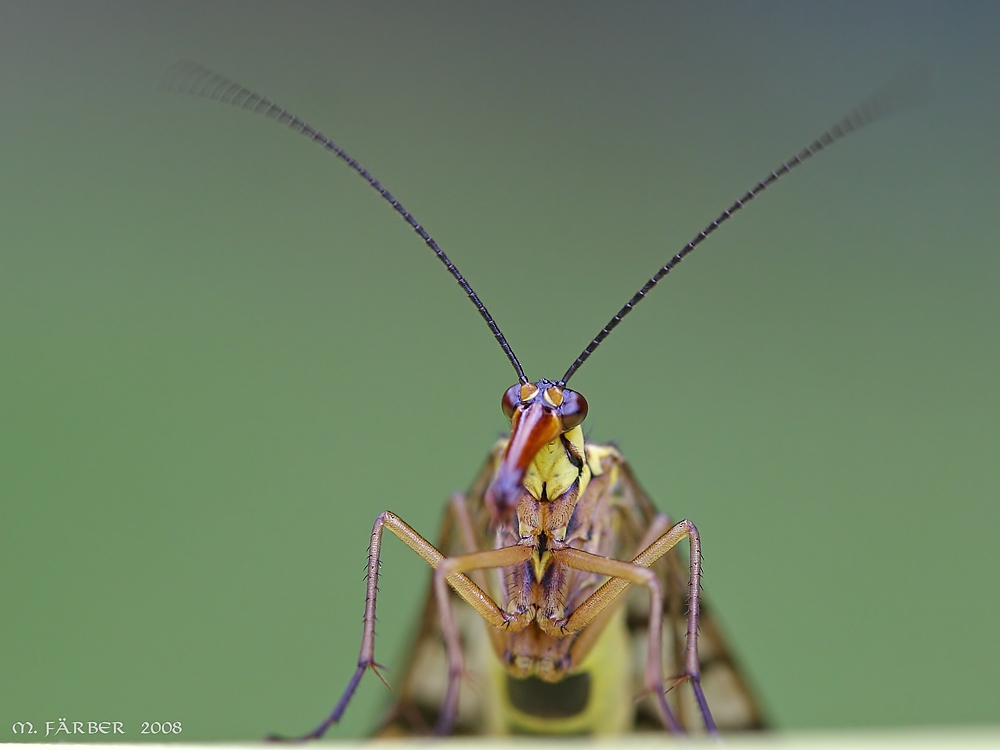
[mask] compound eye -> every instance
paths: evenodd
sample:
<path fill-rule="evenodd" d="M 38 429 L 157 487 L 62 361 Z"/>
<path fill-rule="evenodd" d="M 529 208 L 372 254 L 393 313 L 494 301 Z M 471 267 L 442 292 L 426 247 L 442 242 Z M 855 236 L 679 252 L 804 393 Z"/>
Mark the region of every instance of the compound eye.
<path fill-rule="evenodd" d="M 563 401 L 558 411 L 562 419 L 564 431 L 569 431 L 580 425 L 586 417 L 588 412 L 588 404 L 585 398 L 581 394 L 565 388 L 562 393 Z"/>
<path fill-rule="evenodd" d="M 504 413 L 508 419 L 512 419 L 516 408 L 520 401 L 521 384 L 515 384 L 506 390 L 502 398 L 501 405 Z"/>

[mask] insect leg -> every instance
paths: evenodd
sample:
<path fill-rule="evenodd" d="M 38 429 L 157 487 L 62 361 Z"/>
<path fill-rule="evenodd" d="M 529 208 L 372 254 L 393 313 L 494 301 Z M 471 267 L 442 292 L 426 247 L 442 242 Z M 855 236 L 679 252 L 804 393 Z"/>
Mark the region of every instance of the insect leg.
<path fill-rule="evenodd" d="M 620 592 L 616 592 L 612 595 L 601 594 L 612 580 L 622 582 L 621 590 L 634 582 L 648 587 L 650 598 L 649 647 L 645 679 L 647 688 L 657 696 L 662 718 L 667 728 L 676 733 L 684 732 L 666 701 L 661 652 L 662 636 L 663 594 L 661 585 L 656 573 L 647 566 L 608 558 L 572 548 L 563 548 L 552 553 L 554 558 L 569 567 L 611 577 L 606 583 L 589 597 L 575 610 L 561 627 L 563 634 L 570 634 L 582 630 L 603 614 Z"/>
<path fill-rule="evenodd" d="M 707 731 L 711 733 L 718 732 L 707 703 L 701 683 L 700 663 L 698 652 L 698 629 L 700 614 L 701 580 L 701 553 L 700 535 L 695 525 L 686 519 L 678 523 L 636 557 L 633 562 L 640 565 L 651 566 L 686 537 L 690 546 L 687 625 L 684 677 L 690 680 Z"/>
<path fill-rule="evenodd" d="M 372 530 L 369 551 L 363 637 L 356 670 L 332 712 L 317 728 L 299 739 L 316 739 L 322 736 L 331 725 L 339 721 L 366 671 L 370 668 L 378 674 L 374 655 L 375 615 L 381 547 L 383 530 L 387 528 L 432 567 L 437 568 L 446 558 L 440 551 L 400 518 L 388 510 L 377 517 Z M 504 619 L 503 613 L 493 600 L 467 576 L 460 572 L 446 574 L 446 582 L 487 621 L 493 623 L 502 623 Z"/>
<path fill-rule="evenodd" d="M 689 680 L 708 732 L 715 734 L 717 730 L 702 689 L 698 651 L 698 624 L 700 613 L 700 589 L 701 567 L 700 537 L 694 524 L 685 519 L 669 529 L 636 556 L 631 563 L 603 559 L 608 563 L 647 569 L 684 539 L 689 539 L 690 555 L 689 590 L 684 674 L 680 678 Z M 582 559 L 578 561 L 564 560 L 573 568 L 586 564 L 591 566 L 583 569 L 611 576 L 607 581 L 575 610 L 567 622 L 567 628 L 582 629 L 592 621 L 632 583 L 645 582 L 619 573 L 597 570 L 599 563 L 583 559 L 595 557 L 578 550 L 560 550 L 558 555 Z M 659 660 L 662 622 L 662 595 L 658 602 L 652 601 L 652 589 L 649 627 L 650 637 L 650 658 L 646 669 L 663 669 Z M 665 697 L 660 697 L 661 710 L 666 707 Z M 647 684 L 652 675 L 647 670 Z"/>
<path fill-rule="evenodd" d="M 595 617 L 574 641 L 571 652 L 574 663 L 581 663 L 601 636 L 604 626 L 611 617 L 614 611 L 622 603 L 615 599 L 614 606 L 609 602 L 603 611 L 600 617 Z M 644 550 L 672 526 L 670 519 L 666 514 L 656 513 L 636 548 L 634 555 Z"/>
<path fill-rule="evenodd" d="M 684 603 L 680 592 L 684 587 L 684 582 L 680 572 L 677 555 L 669 554 L 665 556 L 666 565 L 661 567 L 660 574 L 664 583 L 665 609 L 667 616 L 666 627 L 670 637 L 672 663 L 679 665 L 685 662 L 685 640 L 678 637 L 675 624 L 681 620 Z M 667 514 L 656 512 L 653 516 L 648 528 L 637 546 L 635 554 L 645 550 L 674 525 Z M 677 706 L 677 717 L 682 725 L 687 726 L 684 714 L 684 705 L 679 702 Z M 589 627 L 577 641 L 583 641 L 594 628 Z M 580 647 L 587 648 L 587 644 L 579 643 Z"/>
<path fill-rule="evenodd" d="M 449 500 L 450 511 L 455 520 L 466 553 L 474 552 L 480 549 L 480 539 L 475 530 L 469 511 L 467 497 L 461 493 L 454 493 Z"/>
<path fill-rule="evenodd" d="M 381 720 L 375 736 L 431 735 L 444 702 L 447 684 L 439 682 L 441 674 L 447 674 L 447 660 L 441 628 L 441 621 L 431 575 L 417 626 L 413 633 L 404 665 L 393 685 L 394 701 Z M 475 520 L 476 502 L 481 503 L 482 489 L 492 476 L 492 464 L 488 461 L 469 493 L 453 493 L 446 503 L 435 545 L 442 554 L 447 557 L 488 548 Z M 497 601 L 499 596 L 490 587 L 483 570 L 470 571 L 469 577 Z M 503 653 L 503 632 L 488 626 L 486 630 L 496 653 Z"/>
<path fill-rule="evenodd" d="M 595 618 L 579 635 L 574 641 L 571 651 L 571 656 L 574 663 L 581 663 L 601 636 L 604 628 L 614 611 L 622 602 L 616 599 L 613 603 L 609 602 L 600 616 Z M 673 526 L 667 514 L 657 513 L 635 549 L 635 555 L 644 550 Z M 682 659 L 678 658 L 677 663 Z"/>
<path fill-rule="evenodd" d="M 437 564 L 434 576 L 434 586 L 448 658 L 449 670 L 447 691 L 443 707 L 435 730 L 435 734 L 447 734 L 453 726 L 457 713 L 459 683 L 464 670 L 459 630 L 448 591 L 448 584 L 455 588 L 454 579 L 464 579 L 472 583 L 463 573 L 489 568 L 499 568 L 515 565 L 528 559 L 533 551 L 533 547 L 516 545 L 446 558 Z M 489 599 L 495 611 L 477 610 L 494 630 L 515 627 L 493 601 Z"/>
<path fill-rule="evenodd" d="M 457 530 L 466 554 L 485 549 L 484 541 L 472 519 L 469 506 L 469 497 L 461 493 L 454 493 L 449 500 L 449 519 L 457 525 Z M 483 590 L 496 600 L 500 594 L 501 588 L 498 578 L 493 579 L 493 586 L 488 580 L 482 568 L 468 571 L 470 578 Z M 491 627 L 486 630 L 496 653 L 500 655 L 503 651 L 503 637 L 500 630 Z"/>

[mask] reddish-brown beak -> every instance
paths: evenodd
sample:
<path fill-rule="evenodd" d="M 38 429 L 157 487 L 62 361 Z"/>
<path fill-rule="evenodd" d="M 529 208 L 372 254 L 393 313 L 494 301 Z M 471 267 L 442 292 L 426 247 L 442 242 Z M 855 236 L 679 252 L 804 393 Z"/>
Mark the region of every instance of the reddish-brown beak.
<path fill-rule="evenodd" d="M 542 447 L 552 441 L 562 433 L 562 422 L 555 412 L 536 402 L 524 410 L 516 413 L 513 420 L 510 440 L 486 499 L 487 504 L 495 520 L 507 519 L 517 503 L 526 470 Z"/>

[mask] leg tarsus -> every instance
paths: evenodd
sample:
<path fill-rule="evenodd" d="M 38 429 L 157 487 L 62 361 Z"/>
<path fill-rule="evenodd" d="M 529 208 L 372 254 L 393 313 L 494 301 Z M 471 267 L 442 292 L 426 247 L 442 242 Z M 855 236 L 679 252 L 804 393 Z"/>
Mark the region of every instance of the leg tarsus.
<path fill-rule="evenodd" d="M 718 729 L 713 718 L 702 688 L 700 676 L 696 677 L 691 677 L 692 688 L 704 721 L 707 732 L 711 735 L 718 736 Z"/>
<path fill-rule="evenodd" d="M 701 684 L 700 674 L 696 675 L 688 674 L 683 674 L 677 677 L 671 678 L 673 682 L 665 692 L 669 693 L 686 681 L 690 681 L 693 693 L 705 726 L 706 731 L 709 735 L 718 736 L 718 729 L 711 712 Z"/>
<path fill-rule="evenodd" d="M 303 740 L 318 739 L 335 723 L 339 721 L 367 669 L 371 668 L 385 685 L 390 687 L 378 669 L 386 669 L 374 661 L 376 609 L 383 529 L 387 527 L 391 532 L 433 568 L 438 568 L 447 557 L 391 511 L 385 511 L 377 517 L 371 533 L 368 556 L 364 627 L 357 669 L 330 715 L 312 732 L 297 738 L 269 737 L 273 740 L 294 739 Z M 450 658 L 461 673 L 461 655 L 457 629 L 450 608 L 448 585 L 490 624 L 497 628 L 503 620 L 503 613 L 493 599 L 459 568 L 450 573 L 436 578 L 439 609 L 450 616 L 451 626 L 441 623 L 446 636 L 451 635 L 451 647 L 458 645 L 457 656 L 450 654 L 456 650 L 449 647 Z M 481 567 L 497 567 L 508 564 L 512 555 L 518 558 L 525 556 L 524 549 L 515 547 L 505 551 L 491 550 L 486 553 L 488 557 L 484 565 L 472 565 L 470 569 Z M 457 683 L 454 689 L 448 688 L 457 701 Z M 497 555 L 502 557 L 497 563 L 490 560 Z M 458 710 L 454 707 L 451 712 L 452 721 Z"/>
<path fill-rule="evenodd" d="M 661 719 L 668 730 L 674 734 L 683 734 L 685 733 L 678 720 L 669 706 L 666 696 L 666 693 L 662 688 L 655 691 L 658 705 L 661 715 Z"/>
<path fill-rule="evenodd" d="M 454 727 L 455 722 L 457 718 L 459 689 L 462 673 L 456 674 L 449 671 L 448 684 L 443 706 L 434 729 L 434 734 L 438 736 L 445 736 L 450 734 Z"/>
<path fill-rule="evenodd" d="M 267 737 L 267 741 L 286 742 L 299 742 L 320 739 L 331 726 L 339 722 L 366 671 L 370 669 L 391 692 L 391 687 L 379 670 L 389 668 L 374 661 L 366 661 L 359 664 L 340 698 L 328 717 L 318 726 L 307 734 L 296 737 L 286 737 L 278 735 L 271 735 Z"/>
<path fill-rule="evenodd" d="M 279 735 L 271 735 L 267 737 L 267 741 L 282 742 L 302 742 L 321 738 L 332 724 L 338 723 L 367 669 L 371 668 L 378 674 L 374 662 L 370 663 L 360 663 L 339 700 L 330 714 L 322 723 L 309 733 L 295 737 L 287 737 Z"/>

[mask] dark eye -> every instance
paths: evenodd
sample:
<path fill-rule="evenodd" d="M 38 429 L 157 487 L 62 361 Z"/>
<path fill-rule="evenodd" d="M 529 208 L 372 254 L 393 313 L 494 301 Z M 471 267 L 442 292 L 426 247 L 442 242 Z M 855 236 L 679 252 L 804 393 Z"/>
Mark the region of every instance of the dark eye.
<path fill-rule="evenodd" d="M 559 413 L 562 419 L 564 431 L 568 431 L 580 425 L 586 417 L 588 412 L 588 405 L 586 399 L 580 394 L 565 388 L 563 391 L 563 401 L 559 409 Z"/>
<path fill-rule="evenodd" d="M 504 413 L 508 419 L 512 419 L 516 407 L 520 401 L 520 394 L 521 384 L 515 384 L 506 390 L 502 398 L 501 405 Z"/>

